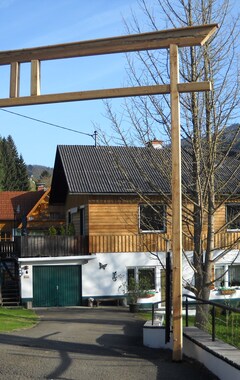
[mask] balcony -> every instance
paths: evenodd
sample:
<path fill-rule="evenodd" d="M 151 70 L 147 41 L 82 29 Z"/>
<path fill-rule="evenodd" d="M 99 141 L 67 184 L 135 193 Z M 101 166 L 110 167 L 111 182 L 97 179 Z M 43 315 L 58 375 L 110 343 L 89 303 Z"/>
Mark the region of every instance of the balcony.
<path fill-rule="evenodd" d="M 128 252 L 165 252 L 167 248 L 167 242 L 172 240 L 169 234 L 139 234 L 137 235 L 102 235 L 80 236 L 27 236 L 15 237 L 15 241 L 0 241 L 0 253 L 1 257 L 50 257 L 69 256 L 84 255 L 93 253 Z M 240 249 L 240 231 L 233 233 L 224 233 L 215 235 L 215 249 L 222 249 L 226 248 L 233 249 Z M 188 251 L 193 250 L 193 243 L 191 238 L 183 236 L 183 250 Z M 206 247 L 206 242 L 203 238 L 203 247 Z"/>

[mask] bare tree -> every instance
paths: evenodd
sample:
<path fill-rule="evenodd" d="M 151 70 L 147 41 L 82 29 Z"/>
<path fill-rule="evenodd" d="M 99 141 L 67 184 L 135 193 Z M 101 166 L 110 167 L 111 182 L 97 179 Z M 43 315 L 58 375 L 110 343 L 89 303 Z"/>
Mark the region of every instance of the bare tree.
<path fill-rule="evenodd" d="M 180 71 L 181 81 L 211 81 L 213 89 L 208 93 L 194 93 L 181 95 L 181 124 L 182 136 L 183 164 L 191 179 L 183 182 L 183 214 L 187 232 L 194 244 L 193 264 L 195 276 L 194 284 L 188 284 L 188 287 L 196 296 L 208 300 L 212 281 L 213 251 L 219 248 L 214 243 L 215 229 L 215 215 L 220 206 L 226 201 L 239 199 L 239 150 L 232 161 L 228 158 L 240 136 L 240 124 L 236 126 L 229 138 L 228 126 L 236 122 L 239 111 L 239 56 L 236 49 L 239 42 L 239 20 L 231 12 L 231 4 L 229 0 L 156 0 L 150 3 L 146 0 L 139 0 L 138 4 L 142 11 L 141 22 L 132 11 L 132 23 L 124 23 L 128 33 L 138 33 L 155 30 L 204 24 L 219 23 L 219 30 L 205 46 L 180 49 Z M 117 143 L 128 145 L 135 143 L 145 144 L 156 137 L 171 144 L 170 101 L 168 95 L 132 98 L 124 103 L 123 113 L 119 118 L 114 112 L 109 102 L 106 103 L 107 116 L 112 123 Z M 126 56 L 128 80 L 131 85 L 169 84 L 169 53 L 161 50 L 132 53 Z M 206 307 L 197 306 L 197 324 L 204 324 L 206 316 Z M 228 175 L 223 175 L 222 167 L 232 165 Z M 161 171 L 170 176 L 169 164 Z M 171 203 L 170 197 L 167 203 Z"/>

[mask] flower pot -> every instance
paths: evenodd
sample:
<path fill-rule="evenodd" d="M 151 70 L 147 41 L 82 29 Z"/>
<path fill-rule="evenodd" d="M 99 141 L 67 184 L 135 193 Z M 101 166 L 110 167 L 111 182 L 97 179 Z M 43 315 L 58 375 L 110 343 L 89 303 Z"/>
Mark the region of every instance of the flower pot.
<path fill-rule="evenodd" d="M 220 291 L 222 295 L 229 295 L 234 294 L 236 290 L 234 289 L 223 289 Z"/>
<path fill-rule="evenodd" d="M 150 293 L 146 294 L 143 298 L 150 298 L 155 296 L 155 293 Z"/>
<path fill-rule="evenodd" d="M 139 304 L 129 304 L 129 311 L 132 313 L 137 313 L 139 310 Z"/>

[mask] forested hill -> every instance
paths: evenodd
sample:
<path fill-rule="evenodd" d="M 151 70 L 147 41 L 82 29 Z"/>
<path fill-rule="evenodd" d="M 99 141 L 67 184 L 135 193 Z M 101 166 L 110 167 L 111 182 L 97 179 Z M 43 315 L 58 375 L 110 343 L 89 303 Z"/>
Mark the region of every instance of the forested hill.
<path fill-rule="evenodd" d="M 45 172 L 48 172 L 52 176 L 53 168 L 48 167 L 40 165 L 27 165 L 27 169 L 28 175 L 29 177 L 33 177 L 37 179 L 40 179 L 42 174 Z"/>
<path fill-rule="evenodd" d="M 53 168 L 48 167 L 40 165 L 27 165 L 27 170 L 30 181 L 31 188 L 34 188 L 34 183 L 36 186 L 37 187 L 39 183 L 45 184 L 44 185 L 45 188 L 49 188 L 51 186 L 51 182 L 52 178 Z"/>

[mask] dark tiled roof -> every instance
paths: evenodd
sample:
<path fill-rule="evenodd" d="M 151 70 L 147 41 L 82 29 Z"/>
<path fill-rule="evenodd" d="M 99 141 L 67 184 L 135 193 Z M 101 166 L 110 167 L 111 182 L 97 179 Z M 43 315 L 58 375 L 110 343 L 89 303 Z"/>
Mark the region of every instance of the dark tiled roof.
<path fill-rule="evenodd" d="M 57 149 L 53 175 L 51 198 L 52 202 L 59 202 L 63 201 L 67 193 L 96 194 L 136 194 L 138 191 L 142 193 L 149 194 L 170 193 L 171 189 L 169 177 L 171 170 L 171 155 L 169 149 L 158 149 L 142 147 L 101 146 L 61 145 Z M 183 150 L 182 171 L 183 184 L 191 192 L 191 155 L 187 152 Z M 230 178 L 231 173 L 239 162 L 238 160 L 228 160 L 229 164 L 219 168 L 217 178 L 219 185 L 223 178 Z M 228 193 L 239 188 L 240 169 L 238 169 L 231 180 L 221 190 Z"/>
<path fill-rule="evenodd" d="M 130 193 L 134 194 L 138 191 L 151 194 L 156 192 L 156 187 L 165 192 L 170 193 L 169 182 L 163 175 L 159 175 L 159 170 L 152 163 L 152 155 L 160 167 L 163 167 L 163 163 L 169 160 L 169 154 L 159 154 L 159 150 L 151 148 L 121 147 L 117 146 L 111 147 L 103 146 L 95 147 L 93 146 L 64 145 L 58 146 L 55 163 L 53 176 L 51 198 L 58 190 L 63 192 L 67 190 L 71 193 L 100 194 L 117 194 Z M 61 179 L 57 178 L 60 174 Z"/>

